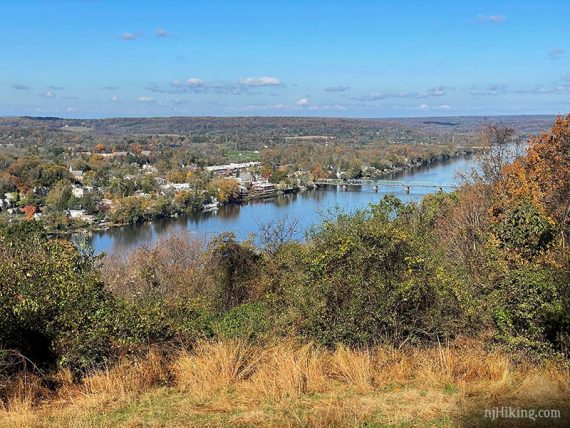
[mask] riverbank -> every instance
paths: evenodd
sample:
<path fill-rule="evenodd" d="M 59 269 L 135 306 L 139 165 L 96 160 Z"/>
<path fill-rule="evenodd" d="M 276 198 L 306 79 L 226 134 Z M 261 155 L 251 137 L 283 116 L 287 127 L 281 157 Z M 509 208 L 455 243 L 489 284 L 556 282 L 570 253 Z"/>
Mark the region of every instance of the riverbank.
<path fill-rule="evenodd" d="M 262 199 L 254 199 L 237 204 L 226 205 L 213 212 L 203 212 L 159 219 L 150 222 L 110 229 L 105 231 L 93 232 L 88 241 L 94 248 L 96 253 L 129 250 L 141 245 L 151 244 L 162 235 L 169 233 L 172 229 L 185 230 L 207 240 L 222 232 L 233 232 L 239 240 L 245 240 L 252 235 L 257 235 L 261 225 L 281 221 L 297 221 L 297 234 L 295 239 L 303 239 L 304 233 L 315 225 L 320 224 L 329 211 L 343 210 L 350 211 L 367 208 L 371 203 L 377 203 L 384 195 L 392 194 L 404 201 L 418 202 L 426 195 L 438 189 L 419 187 L 412 187 L 408 193 L 403 186 L 387 187 L 382 185 L 377 193 L 369 184 L 345 191 L 340 191 L 335 186 L 329 189 L 307 190 L 293 194 L 275 195 Z M 471 170 L 475 162 L 471 157 L 467 156 L 409 169 L 384 178 L 392 180 L 436 182 L 442 184 L 457 184 L 456 178 L 458 173 L 462 175 Z M 448 186 L 443 190 L 451 190 Z"/>
<path fill-rule="evenodd" d="M 478 150 L 470 149 L 460 149 L 451 154 L 444 154 L 425 159 L 423 158 L 415 158 L 410 160 L 408 164 L 399 166 L 393 166 L 391 169 L 378 172 L 374 175 L 367 176 L 367 178 L 375 180 L 380 180 L 387 177 L 392 177 L 402 174 L 409 173 L 424 167 L 433 167 L 446 162 L 455 161 L 466 158 L 475 154 Z M 202 210 L 190 212 L 179 212 L 168 215 L 149 218 L 135 224 L 129 223 L 113 223 L 109 222 L 97 225 L 88 225 L 75 229 L 63 232 L 62 234 L 75 234 L 99 232 L 104 232 L 113 229 L 118 229 L 130 226 L 136 226 L 150 223 L 154 221 L 163 221 L 169 218 L 179 218 L 189 216 L 193 216 L 210 213 Z M 277 190 L 270 193 L 251 193 L 239 200 L 234 200 L 226 204 L 222 205 L 216 210 L 210 210 L 211 214 L 229 207 L 239 207 L 245 204 L 256 201 L 276 199 L 286 194 L 306 192 L 317 188 L 311 181 L 304 186 L 299 186 L 290 191 Z"/>

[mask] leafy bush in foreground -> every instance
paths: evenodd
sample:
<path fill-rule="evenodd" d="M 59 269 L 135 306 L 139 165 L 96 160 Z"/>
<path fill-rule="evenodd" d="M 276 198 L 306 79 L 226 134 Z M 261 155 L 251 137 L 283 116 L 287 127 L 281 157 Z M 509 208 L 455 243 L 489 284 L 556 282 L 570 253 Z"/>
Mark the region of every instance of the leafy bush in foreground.
<path fill-rule="evenodd" d="M 90 254 L 81 252 L 68 240 L 48 238 L 36 222 L 26 222 L 6 229 L 0 232 L 0 337 L 1 348 L 12 350 L 24 356 L 38 366 L 49 368 L 56 365 L 81 370 L 98 365 L 125 352 L 131 352 L 150 344 L 172 340 L 194 340 L 200 337 L 211 336 L 210 317 L 207 311 L 182 301 L 175 304 L 159 300 L 142 300 L 133 303 L 119 298 L 106 289 L 94 265 L 96 259 Z"/>
<path fill-rule="evenodd" d="M 340 342 L 355 345 L 367 345 L 382 341 L 397 343 L 410 340 L 431 340 L 452 336 L 467 323 L 462 306 L 469 301 L 462 294 L 460 281 L 445 272 L 440 263 L 438 254 L 419 231 L 419 212 L 416 206 L 403 204 L 396 199 L 387 197 L 379 204 L 372 206 L 370 212 L 360 212 L 354 215 L 341 215 L 335 222 L 326 222 L 311 238 L 301 267 L 305 272 L 304 284 L 300 284 L 291 304 L 297 306 L 301 313 L 301 331 L 330 346 Z"/>
<path fill-rule="evenodd" d="M 59 239 L 48 239 L 34 222 L 26 222 L 3 231 L 0 235 L 0 277 L 2 281 L 0 292 L 0 342 L 4 348 L 15 349 L 39 365 L 53 365 L 56 361 L 62 364 L 84 365 L 86 355 L 95 360 L 108 349 L 107 337 L 110 326 L 108 314 L 113 311 L 113 298 L 105 292 L 104 287 L 93 268 L 93 258 L 78 251 L 71 242 Z"/>

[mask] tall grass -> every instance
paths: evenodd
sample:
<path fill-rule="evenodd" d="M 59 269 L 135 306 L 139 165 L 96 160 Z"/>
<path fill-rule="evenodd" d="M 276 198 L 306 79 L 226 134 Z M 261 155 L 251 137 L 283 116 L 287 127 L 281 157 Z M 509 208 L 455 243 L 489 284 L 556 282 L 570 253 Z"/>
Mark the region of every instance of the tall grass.
<path fill-rule="evenodd" d="M 567 367 L 553 362 L 541 364 L 515 363 L 506 354 L 485 351 L 480 342 L 472 341 L 430 348 L 397 349 L 385 347 L 356 350 L 340 346 L 331 351 L 310 343 L 302 344 L 292 341 L 258 347 L 241 341 L 200 342 L 192 351 L 182 350 L 166 356 L 152 349 L 143 359 L 121 361 L 112 367 L 90 373 L 79 383 L 74 383 L 67 372 L 57 374 L 57 388 L 50 393 L 38 378 L 19 378 L 7 389 L 0 416 L 0 426 L 98 426 L 115 425 L 138 426 L 145 423 L 214 426 L 230 425 L 317 426 L 353 426 L 369 421 L 397 424 L 407 421 L 453 421 L 489 406 L 500 405 L 557 408 L 570 402 L 570 373 Z M 157 407 L 147 421 L 141 422 L 139 410 L 130 412 L 126 409 L 146 403 L 150 408 Z M 109 415 L 121 408 L 121 420 L 100 419 L 101 415 Z M 159 411 L 164 404 L 153 404 L 166 394 L 168 406 Z"/>

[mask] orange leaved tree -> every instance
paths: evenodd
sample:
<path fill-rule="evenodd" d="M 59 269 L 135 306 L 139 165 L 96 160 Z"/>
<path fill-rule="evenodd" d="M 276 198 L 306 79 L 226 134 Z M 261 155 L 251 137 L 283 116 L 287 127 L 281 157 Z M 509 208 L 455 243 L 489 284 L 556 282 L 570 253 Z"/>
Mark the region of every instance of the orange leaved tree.
<path fill-rule="evenodd" d="M 506 211 L 519 205 L 524 201 L 535 207 L 550 221 L 555 225 L 563 240 L 567 243 L 570 231 L 570 115 L 563 117 L 559 117 L 551 130 L 531 139 L 526 155 L 503 168 L 500 180 L 496 184 L 498 199 L 495 212 L 496 217 L 500 218 Z"/>

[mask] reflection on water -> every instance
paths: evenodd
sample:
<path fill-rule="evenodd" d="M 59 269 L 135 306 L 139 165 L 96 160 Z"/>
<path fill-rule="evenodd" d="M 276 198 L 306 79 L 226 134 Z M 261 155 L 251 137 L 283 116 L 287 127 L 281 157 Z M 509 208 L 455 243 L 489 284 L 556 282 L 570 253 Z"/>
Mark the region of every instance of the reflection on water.
<path fill-rule="evenodd" d="M 313 190 L 295 194 L 281 195 L 275 198 L 252 201 L 239 205 L 231 205 L 222 207 L 216 212 L 199 213 L 193 215 L 162 219 L 139 225 L 132 225 L 100 232 L 94 232 L 91 241 L 96 253 L 112 252 L 118 249 L 128 249 L 145 244 L 151 243 L 167 231 L 185 229 L 202 237 L 208 238 L 222 232 L 234 232 L 239 239 L 246 239 L 248 235 L 257 231 L 259 226 L 285 217 L 298 220 L 299 231 L 305 231 L 321 221 L 322 213 L 337 207 L 347 212 L 366 207 L 371 203 L 378 202 L 384 195 L 391 193 L 405 201 L 419 201 L 424 195 L 438 190 L 433 188 L 411 188 L 408 193 L 403 187 L 382 187 L 382 180 L 379 180 L 379 191 L 375 193 L 373 186 L 351 187 L 349 191 L 345 191 L 339 186 L 330 186 L 325 189 Z M 394 180 L 436 183 L 442 185 L 458 184 L 458 174 L 467 173 L 473 167 L 474 161 L 468 157 L 460 160 L 450 160 L 431 166 L 419 167 L 415 169 L 386 176 L 385 180 Z"/>

